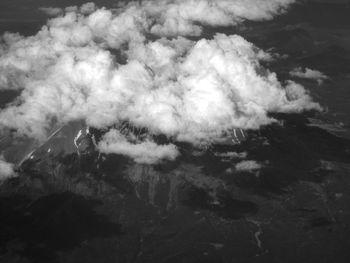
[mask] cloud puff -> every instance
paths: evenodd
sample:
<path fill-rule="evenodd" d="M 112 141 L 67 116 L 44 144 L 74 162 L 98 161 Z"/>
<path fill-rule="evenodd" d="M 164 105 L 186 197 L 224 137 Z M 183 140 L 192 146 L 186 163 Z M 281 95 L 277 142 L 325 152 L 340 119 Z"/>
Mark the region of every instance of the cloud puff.
<path fill-rule="evenodd" d="M 236 164 L 235 169 L 238 171 L 252 171 L 261 169 L 264 166 L 253 160 L 245 160 Z"/>
<path fill-rule="evenodd" d="M 80 8 L 80 12 L 85 15 L 88 15 L 92 13 L 96 10 L 96 6 L 95 3 L 91 2 L 90 2 L 83 4 Z"/>
<path fill-rule="evenodd" d="M 2 157 L 4 156 L 0 156 L 0 182 L 8 178 L 14 177 L 15 175 L 14 169 L 14 165 L 10 163 L 6 162 L 6 160 Z"/>
<path fill-rule="evenodd" d="M 52 126 L 63 125 L 76 120 L 84 120 L 87 125 L 102 129 L 114 128 L 103 137 L 99 145 L 100 151 L 126 154 L 140 162 L 155 163 L 157 158 L 173 159 L 178 154 L 174 145 L 158 145 L 150 139 L 135 142 L 116 131 L 122 122 L 127 121 L 133 126 L 147 129 L 150 134 L 164 134 L 173 141 L 186 141 L 194 144 L 213 143 L 233 129 L 257 129 L 274 121 L 268 114 L 272 112 L 296 112 L 321 108 L 318 104 L 313 102 L 303 87 L 291 80 L 284 85 L 278 81 L 276 74 L 262 67 L 260 61 L 271 59 L 271 55 L 261 50 L 238 35 L 217 34 L 211 39 L 201 39 L 194 41 L 177 35 L 197 34 L 202 25 L 233 25 L 244 19 L 257 20 L 268 19 L 279 13 L 293 1 L 285 0 L 263 1 L 219 1 L 214 3 L 202 0 L 194 1 L 163 1 L 157 2 L 145 1 L 140 5 L 133 2 L 116 10 L 98 9 L 91 3 L 79 8 L 70 7 L 64 16 L 51 19 L 35 36 L 25 37 L 8 33 L 2 36 L 0 44 L 0 89 L 16 89 L 21 91 L 20 96 L 0 112 L 0 128 L 13 128 L 19 135 L 44 140 Z M 163 33 L 154 29 L 156 27 L 171 33 L 172 38 L 162 38 Z M 196 2 L 200 9 L 191 9 Z M 152 33 L 161 35 L 149 37 Z M 222 18 L 224 9 L 226 17 Z"/>
<path fill-rule="evenodd" d="M 200 35 L 202 28 L 197 24 L 202 24 L 212 26 L 233 26 L 245 20 L 261 21 L 262 20 L 272 19 L 276 15 L 282 13 L 290 4 L 295 2 L 295 0 L 273 0 L 269 1 L 245 0 L 238 0 L 234 1 L 228 0 L 213 1 L 209 0 L 176 0 L 174 1 L 164 0 L 162 1 L 145 1 L 143 5 L 144 10 L 155 18 L 156 22 L 151 28 L 152 33 L 164 35 L 174 35 L 178 34 L 185 35 Z"/>
<path fill-rule="evenodd" d="M 88 15 L 92 13 L 96 10 L 96 6 L 95 3 L 91 2 L 88 2 L 79 7 L 77 6 L 69 6 L 63 9 L 64 8 L 54 7 L 40 7 L 39 10 L 44 13 L 50 17 L 56 17 L 64 14 L 64 12 L 68 13 L 73 12 L 78 12 L 84 15 Z"/>
<path fill-rule="evenodd" d="M 215 153 L 215 156 L 223 158 L 225 158 L 234 159 L 232 158 L 241 159 L 246 158 L 248 154 L 247 152 L 225 152 L 223 153 Z"/>
<path fill-rule="evenodd" d="M 320 85 L 324 82 L 323 81 L 328 79 L 328 76 L 317 70 L 314 70 L 307 68 L 306 67 L 304 71 L 301 67 L 296 67 L 298 68 L 294 68 L 291 72 L 290 70 L 290 75 L 296 77 L 310 79 L 316 80 L 319 85 Z"/>
<path fill-rule="evenodd" d="M 56 7 L 42 7 L 38 9 L 47 15 L 51 17 L 55 17 L 60 15 L 63 14 L 63 9 Z"/>
<path fill-rule="evenodd" d="M 117 9 L 113 10 L 99 9 L 95 12 L 96 6 L 92 3 L 85 4 L 79 8 L 75 6 L 68 7 L 64 10 L 71 13 L 75 12 L 85 15 L 92 14 L 86 20 L 82 19 L 79 22 L 87 25 L 110 45 L 116 49 L 121 43 L 129 38 L 138 38 L 146 33 L 167 36 L 176 36 L 181 35 L 186 36 L 193 35 L 198 36 L 201 34 L 203 25 L 212 26 L 233 26 L 238 24 L 245 20 L 249 20 L 258 21 L 271 19 L 276 15 L 283 13 L 289 5 L 295 2 L 295 0 L 272 0 L 268 1 L 254 0 L 222 0 L 218 1 L 204 0 L 159 0 L 155 1 L 142 1 L 141 4 L 135 2 L 131 2 Z M 62 9 L 58 8 L 43 8 L 41 9 L 52 16 L 61 14 Z"/>
<path fill-rule="evenodd" d="M 98 147 L 101 152 L 108 153 L 114 153 L 119 154 L 126 155 L 134 159 L 135 162 L 142 163 L 153 164 L 158 162 L 163 159 L 173 160 L 177 157 L 179 153 L 175 145 L 171 144 L 163 145 L 159 145 L 152 141 L 147 139 L 143 141 L 135 141 L 137 142 L 128 141 L 125 136 L 121 134 L 118 130 L 112 129 L 104 135 L 101 142 L 99 143 Z"/>

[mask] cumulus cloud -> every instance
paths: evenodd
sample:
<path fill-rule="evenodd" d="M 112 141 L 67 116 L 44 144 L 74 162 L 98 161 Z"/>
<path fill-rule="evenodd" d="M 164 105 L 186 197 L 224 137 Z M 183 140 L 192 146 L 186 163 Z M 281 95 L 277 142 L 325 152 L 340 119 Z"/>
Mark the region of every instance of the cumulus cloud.
<path fill-rule="evenodd" d="M 159 145 L 152 141 L 147 139 L 143 141 L 135 141 L 137 142 L 128 141 L 126 137 L 121 134 L 118 130 L 112 129 L 104 135 L 103 140 L 99 143 L 98 147 L 101 152 L 108 153 L 112 153 L 126 155 L 134 159 L 135 162 L 142 163 L 152 164 L 156 163 L 162 159 L 173 160 L 177 157 L 179 153 L 175 145 L 171 144 L 163 145 Z"/>
<path fill-rule="evenodd" d="M 79 7 L 77 6 L 69 6 L 63 9 L 64 8 L 54 7 L 40 7 L 39 10 L 44 13 L 50 17 L 56 17 L 64 14 L 65 11 L 66 13 L 73 12 L 78 12 L 84 15 L 88 15 L 92 13 L 96 10 L 96 6 L 95 3 L 91 2 L 88 2 Z"/>
<path fill-rule="evenodd" d="M 85 15 L 88 15 L 94 12 L 96 9 L 95 3 L 91 2 L 90 2 L 83 4 L 80 8 L 80 12 Z"/>
<path fill-rule="evenodd" d="M 290 70 L 290 75 L 296 77 L 310 79 L 316 80 L 319 85 L 320 85 L 324 82 L 323 81 L 328 79 L 328 76 L 327 76 L 323 73 L 317 70 L 306 68 L 304 70 L 300 67 L 296 67 L 298 68 L 294 68 L 291 72 Z"/>
<path fill-rule="evenodd" d="M 6 161 L 1 154 L 0 157 L 0 182 L 8 178 L 14 177 L 15 175 L 14 169 L 14 165 L 10 163 L 6 162 Z"/>
<path fill-rule="evenodd" d="M 240 36 L 219 34 L 210 39 L 190 40 L 182 36 L 200 34 L 203 26 L 234 25 L 246 19 L 253 20 L 269 19 L 281 13 L 293 0 L 260 1 L 256 0 L 242 1 L 179 1 L 143 1 L 141 5 L 132 2 L 115 10 L 97 9 L 92 3 L 79 7 L 69 7 L 64 15 L 50 20 L 36 35 L 29 37 L 6 33 L 0 40 L 0 89 L 16 89 L 21 91 L 20 96 L 0 112 L 0 128 L 12 128 L 20 135 L 44 140 L 53 125 L 62 125 L 74 120 L 83 120 L 91 127 L 112 130 L 106 133 L 99 145 L 100 151 L 126 154 L 140 162 L 150 163 L 162 158 L 174 159 L 178 153 L 174 145 L 158 145 L 152 139 L 133 141 L 118 132 L 119 123 L 126 121 L 135 127 L 144 128 L 151 134 L 164 134 L 173 141 L 186 141 L 194 144 L 213 143 L 233 129 L 257 129 L 274 121 L 268 114 L 272 112 L 296 112 L 321 108 L 311 98 L 302 86 L 292 81 L 283 84 L 278 81 L 276 74 L 262 67 L 260 62 L 271 58 L 270 54 L 258 48 Z M 167 39 L 162 35 L 172 36 Z M 193 8 L 195 4 L 200 8 Z"/>
<path fill-rule="evenodd" d="M 238 171 L 252 171 L 261 169 L 264 166 L 253 160 L 245 160 L 236 164 L 235 169 Z"/>
<path fill-rule="evenodd" d="M 234 159 L 232 158 L 242 159 L 247 157 L 248 153 L 246 152 L 225 152 L 223 153 L 215 153 L 215 156 L 223 158 L 227 158 Z"/>
<path fill-rule="evenodd" d="M 173 1 L 167 0 L 158 1 L 155 7 L 153 2 L 145 2 L 144 9 L 156 19 L 157 23 L 151 27 L 151 32 L 156 34 L 167 35 L 173 35 L 177 34 L 188 35 L 200 35 L 202 28 L 198 24 L 214 26 L 233 26 L 245 20 L 261 21 L 262 20 L 272 19 L 274 15 L 281 13 L 292 3 L 296 0 L 274 0 L 270 1 L 244 0 L 238 0 L 234 1 L 228 0 L 213 1 L 209 0 L 177 0 Z"/>
<path fill-rule="evenodd" d="M 63 9 L 56 7 L 42 7 L 38 9 L 47 15 L 51 17 L 55 17 L 60 15 L 63 14 Z"/>

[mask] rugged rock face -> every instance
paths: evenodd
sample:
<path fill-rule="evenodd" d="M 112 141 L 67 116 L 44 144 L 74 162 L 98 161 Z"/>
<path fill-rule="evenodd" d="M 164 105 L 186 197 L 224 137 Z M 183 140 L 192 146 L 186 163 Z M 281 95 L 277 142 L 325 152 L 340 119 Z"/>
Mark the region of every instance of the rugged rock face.
<path fill-rule="evenodd" d="M 87 127 L 80 130 L 74 139 L 74 145 L 76 146 L 78 155 L 82 155 L 81 154 L 85 155 L 89 155 L 93 153 L 96 149 L 97 146 L 96 143 L 95 135 L 90 132 L 90 128 L 88 127 Z"/>

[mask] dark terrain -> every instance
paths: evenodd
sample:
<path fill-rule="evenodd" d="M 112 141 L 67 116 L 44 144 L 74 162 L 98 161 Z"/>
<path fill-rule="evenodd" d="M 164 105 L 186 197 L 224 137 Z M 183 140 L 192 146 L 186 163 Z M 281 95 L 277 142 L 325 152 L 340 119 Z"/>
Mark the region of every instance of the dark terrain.
<path fill-rule="evenodd" d="M 148 262 L 154 263 L 257 262 L 279 263 L 296 262 L 340 263 L 349 261 L 350 227 L 350 34 L 350 3 L 318 3 L 309 1 L 294 6 L 287 14 L 268 22 L 244 24 L 238 28 L 206 28 L 205 35 L 210 38 L 214 32 L 238 33 L 261 48 L 288 55 L 266 65 L 271 71 L 275 71 L 282 82 L 291 78 L 287 73 L 293 68 L 299 66 L 320 70 L 330 77 L 320 86 L 314 80 L 297 79 L 325 109 L 321 113 L 312 112 L 296 115 L 275 115 L 277 122 L 258 131 L 246 131 L 247 139 L 236 145 L 213 145 L 207 149 L 193 149 L 190 145 L 180 144 L 181 156 L 173 162 L 165 162 L 158 165 L 142 165 L 120 155 L 100 155 L 95 151 L 91 136 L 82 136 L 79 150 L 73 143 L 75 135 L 86 126 L 82 123 L 70 123 L 45 143 L 39 146 L 28 140 L 18 141 L 13 145 L 10 137 L 2 138 L 0 144 L 5 156 L 22 165 L 18 169 L 19 177 L 7 180 L 0 185 L 0 262 L 8 263 L 91 262 L 107 263 Z M 45 21 L 45 17 L 31 17 L 11 16 L 11 10 L 16 10 L 19 0 L 6 3 L 7 13 L 0 21 L 0 31 L 18 31 L 25 35 L 34 33 Z M 254 160 L 263 166 L 259 169 L 238 170 L 235 165 L 243 160 Z M 9 102 L 18 94 L 0 91 L 0 107 Z M 228 151 L 241 154 L 225 156 Z M 99 132 L 95 129 L 94 133 L 98 139 Z M 30 7 L 20 6 L 21 10 Z"/>

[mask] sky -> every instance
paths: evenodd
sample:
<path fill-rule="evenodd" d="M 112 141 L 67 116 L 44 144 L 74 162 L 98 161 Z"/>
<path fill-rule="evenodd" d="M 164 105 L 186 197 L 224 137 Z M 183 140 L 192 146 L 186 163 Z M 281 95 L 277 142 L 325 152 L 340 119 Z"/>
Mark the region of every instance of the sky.
<path fill-rule="evenodd" d="M 13 31 L 2 33 L 0 40 L 0 91 L 17 91 L 19 96 L 0 111 L 0 133 L 15 131 L 15 136 L 32 138 L 40 142 L 46 139 L 54 127 L 66 125 L 73 121 L 82 120 L 89 126 L 103 130 L 105 134 L 97 145 L 99 152 L 124 154 L 141 163 L 156 163 L 165 159 L 174 160 L 179 154 L 175 142 L 187 142 L 195 145 L 213 143 L 234 129 L 256 129 L 275 122 L 270 113 L 299 113 L 305 111 L 322 109 L 303 86 L 292 80 L 280 81 L 275 73 L 266 66 L 272 61 L 280 59 L 279 55 L 259 48 L 240 35 L 219 33 L 204 39 L 203 28 L 230 27 L 238 26 L 246 21 L 263 22 L 286 14 L 292 5 L 298 4 L 296 0 L 223 0 L 219 1 L 199 0 L 155 1 L 129 2 L 124 5 L 109 1 L 100 1 L 85 3 L 76 0 L 74 7 L 70 1 L 28 1 L 22 6 L 23 1 L 2 1 L 0 20 L 2 31 Z M 147 129 L 149 136 L 139 138 L 130 133 L 121 132 L 121 123 L 126 121 L 135 127 Z M 166 135 L 174 143 L 160 144 L 154 141 L 151 135 Z M 291 74 L 302 76 L 311 72 L 291 68 Z M 16 33 L 16 27 L 22 27 L 21 34 Z M 23 27 L 20 21 L 25 21 L 27 27 Z"/>

